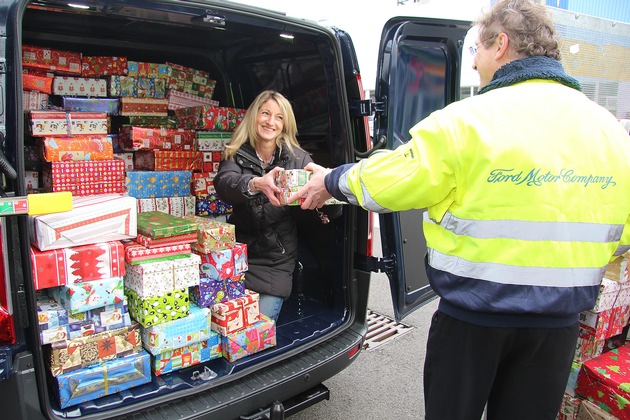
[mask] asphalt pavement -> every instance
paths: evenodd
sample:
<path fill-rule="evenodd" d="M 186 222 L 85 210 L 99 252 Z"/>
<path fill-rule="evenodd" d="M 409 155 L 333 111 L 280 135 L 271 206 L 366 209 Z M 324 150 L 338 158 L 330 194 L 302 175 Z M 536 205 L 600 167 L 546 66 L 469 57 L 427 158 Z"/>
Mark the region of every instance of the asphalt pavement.
<path fill-rule="evenodd" d="M 431 318 L 437 307 L 437 300 L 433 300 L 410 315 L 401 322 L 413 329 L 372 349 L 363 350 L 355 361 L 346 369 L 324 383 L 330 390 L 330 399 L 319 403 L 291 417 L 292 420 L 315 420 L 319 419 L 340 420 L 360 418 L 364 420 L 393 419 L 424 419 L 423 387 L 422 380 L 428 330 Z M 393 319 L 393 308 L 387 276 L 381 273 L 372 274 L 368 309 Z"/>

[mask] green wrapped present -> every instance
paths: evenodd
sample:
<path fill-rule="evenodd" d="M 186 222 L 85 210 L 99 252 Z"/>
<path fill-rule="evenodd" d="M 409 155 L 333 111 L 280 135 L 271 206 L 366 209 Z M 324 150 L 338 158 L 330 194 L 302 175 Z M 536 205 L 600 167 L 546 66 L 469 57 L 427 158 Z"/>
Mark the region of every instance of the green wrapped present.
<path fill-rule="evenodd" d="M 194 221 L 188 220 L 181 217 L 158 211 L 142 212 L 137 214 L 137 229 L 138 233 L 157 239 L 169 237 L 183 234 L 196 232 L 198 228 L 198 223 Z"/>
<path fill-rule="evenodd" d="M 188 288 L 186 287 L 158 295 L 144 298 L 139 297 L 137 293 L 128 288 L 125 288 L 125 294 L 128 300 L 128 309 L 132 318 L 144 327 L 148 327 L 169 321 L 186 317 L 189 313 L 190 307 Z"/>

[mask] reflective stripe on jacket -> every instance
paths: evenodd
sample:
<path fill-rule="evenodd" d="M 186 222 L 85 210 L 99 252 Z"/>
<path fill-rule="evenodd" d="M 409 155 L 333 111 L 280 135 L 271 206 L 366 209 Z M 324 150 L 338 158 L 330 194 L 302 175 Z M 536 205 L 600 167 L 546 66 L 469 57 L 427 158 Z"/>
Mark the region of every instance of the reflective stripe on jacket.
<path fill-rule="evenodd" d="M 432 114 L 410 130 L 412 139 L 391 152 L 379 153 L 352 166 L 340 168 L 328 175 L 326 185 L 334 196 L 378 212 L 428 208 L 428 216 L 423 224 L 428 247 L 431 285 L 446 303 L 464 311 L 520 315 L 531 314 L 564 317 L 593 307 L 605 267 L 614 255 L 621 255 L 630 244 L 630 138 L 614 116 L 578 91 L 552 81 L 530 80 L 460 101 Z"/>

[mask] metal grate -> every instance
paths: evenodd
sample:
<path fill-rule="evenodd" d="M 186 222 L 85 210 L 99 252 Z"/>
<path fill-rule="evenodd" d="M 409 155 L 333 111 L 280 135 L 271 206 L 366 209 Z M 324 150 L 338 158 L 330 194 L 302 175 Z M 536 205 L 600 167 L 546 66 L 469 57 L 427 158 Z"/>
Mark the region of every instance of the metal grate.
<path fill-rule="evenodd" d="M 367 318 L 368 330 L 364 344 L 364 349 L 368 350 L 372 350 L 392 340 L 400 337 L 407 333 L 412 331 L 413 327 L 405 324 L 399 323 L 385 315 L 379 314 L 368 309 L 368 314 Z"/>

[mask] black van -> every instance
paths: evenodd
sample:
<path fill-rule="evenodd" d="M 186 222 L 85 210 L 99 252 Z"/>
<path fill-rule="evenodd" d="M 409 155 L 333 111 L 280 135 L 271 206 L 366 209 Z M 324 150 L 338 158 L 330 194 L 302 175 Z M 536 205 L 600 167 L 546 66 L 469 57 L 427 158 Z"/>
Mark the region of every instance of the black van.
<path fill-rule="evenodd" d="M 383 32 L 375 101 L 365 100 L 354 45 L 347 32 L 266 10 L 244 6 L 228 1 L 182 0 L 76 0 L 7 0 L 0 3 L 0 124 L 2 159 L 0 164 L 5 180 L 4 195 L 25 196 L 25 115 L 22 102 L 22 45 L 32 45 L 96 56 L 125 56 L 132 60 L 157 63 L 172 62 L 209 72 L 217 82 L 214 97 L 222 105 L 245 109 L 259 92 L 268 88 L 280 91 L 292 101 L 298 123 L 299 141 L 318 164 L 331 167 L 363 158 L 376 148 L 392 148 L 408 140 L 408 128 L 432 111 L 458 99 L 461 51 L 469 22 L 397 17 L 388 22 Z M 304 221 L 300 225 L 299 262 L 291 298 L 285 303 L 277 325 L 277 347 L 230 363 L 221 358 L 205 363 L 218 376 L 209 380 L 192 379 L 193 371 L 204 371 L 201 365 L 154 378 L 151 383 L 65 409 L 60 409 L 39 341 L 35 294 L 29 258 L 27 216 L 2 217 L 3 277 L 0 282 L 0 405 L 4 419 L 118 418 L 173 419 L 214 418 L 282 418 L 330 396 L 322 382 L 342 371 L 360 354 L 367 329 L 366 314 L 371 271 L 385 271 L 390 279 L 397 320 L 434 297 L 424 273 L 423 259 L 425 248 L 420 211 L 380 215 L 381 240 L 384 258 L 373 258 L 371 215 L 358 207 L 343 206 L 343 216 L 326 225 Z M 369 133 L 368 116 L 375 113 L 374 143 Z"/>

